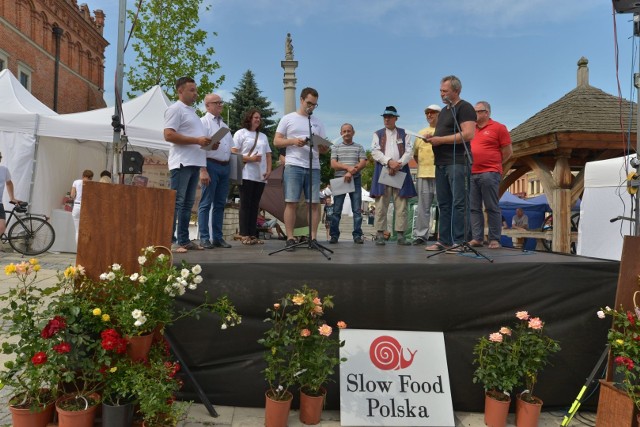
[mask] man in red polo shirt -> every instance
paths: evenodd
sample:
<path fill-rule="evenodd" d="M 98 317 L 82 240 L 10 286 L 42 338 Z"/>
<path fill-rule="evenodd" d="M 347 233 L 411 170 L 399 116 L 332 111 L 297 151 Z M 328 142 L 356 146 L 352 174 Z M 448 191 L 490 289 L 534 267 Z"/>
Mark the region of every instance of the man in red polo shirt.
<path fill-rule="evenodd" d="M 491 119 L 491 108 L 488 102 L 481 101 L 474 105 L 477 117 L 475 134 L 471 142 L 471 149 L 473 161 L 470 188 L 470 203 L 472 234 L 473 239 L 468 244 L 478 247 L 482 246 L 484 238 L 484 229 L 483 202 L 487 213 L 489 248 L 495 249 L 500 247 L 501 223 L 501 212 L 499 206 L 499 186 L 503 170 L 502 166 L 512 154 L 512 147 L 509 133 L 504 125 Z"/>

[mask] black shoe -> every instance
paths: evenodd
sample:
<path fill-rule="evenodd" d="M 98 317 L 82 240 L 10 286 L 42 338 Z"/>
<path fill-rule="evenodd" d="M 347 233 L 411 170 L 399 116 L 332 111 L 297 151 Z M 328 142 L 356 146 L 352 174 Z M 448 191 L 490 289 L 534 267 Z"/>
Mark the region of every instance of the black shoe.
<path fill-rule="evenodd" d="M 354 243 L 357 244 L 364 244 L 364 238 L 362 236 L 358 236 L 354 238 Z"/>
<path fill-rule="evenodd" d="M 311 248 L 315 246 L 318 246 L 319 245 L 317 241 L 317 239 L 311 239 L 310 243 L 309 244 L 309 248 Z"/>
<path fill-rule="evenodd" d="M 397 239 L 397 245 L 403 246 L 407 246 L 412 244 L 404 238 L 405 237 L 400 235 Z"/>
<path fill-rule="evenodd" d="M 412 245 L 418 246 L 421 245 L 425 245 L 426 243 L 426 242 L 423 238 L 419 237 L 415 239 L 414 239 L 412 243 Z"/>
<path fill-rule="evenodd" d="M 217 240 L 213 241 L 213 246 L 217 248 L 229 248 L 233 247 L 224 240 L 225 239 L 219 239 L 221 240 Z"/>
<path fill-rule="evenodd" d="M 334 236 L 332 236 L 329 241 L 330 244 L 337 244 L 338 242 L 338 238 Z"/>
<path fill-rule="evenodd" d="M 294 239 L 288 239 L 286 242 L 285 246 L 285 250 L 291 252 L 293 252 L 295 249 L 294 244 L 295 246 L 296 242 Z"/>
<path fill-rule="evenodd" d="M 201 242 L 200 246 L 201 246 L 206 249 L 213 249 L 216 247 L 208 240 L 201 240 Z"/>
<path fill-rule="evenodd" d="M 386 244 L 385 239 L 383 235 L 377 235 L 377 236 L 375 239 L 375 244 L 381 246 Z"/>

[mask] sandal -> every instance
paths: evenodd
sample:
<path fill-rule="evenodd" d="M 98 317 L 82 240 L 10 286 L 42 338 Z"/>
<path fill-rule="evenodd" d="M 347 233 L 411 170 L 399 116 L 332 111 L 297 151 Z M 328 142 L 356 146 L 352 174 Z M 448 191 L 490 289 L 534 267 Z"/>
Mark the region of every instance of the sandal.
<path fill-rule="evenodd" d="M 172 252 L 177 253 L 185 253 L 189 251 L 190 250 L 204 250 L 204 247 L 203 247 L 196 243 L 192 241 L 188 243 L 187 244 L 178 246 L 174 249 L 173 248 Z"/>
<path fill-rule="evenodd" d="M 243 237 L 241 241 L 243 245 L 253 245 L 255 244 L 252 238 L 250 237 Z"/>
<path fill-rule="evenodd" d="M 254 236 L 252 236 L 251 239 L 252 243 L 250 244 L 264 244 L 264 242 L 263 241 L 259 239 Z"/>
<path fill-rule="evenodd" d="M 438 251 L 447 250 L 451 248 L 451 246 L 446 246 L 438 242 L 426 247 L 425 246 L 425 251 Z"/>
<path fill-rule="evenodd" d="M 488 246 L 489 249 L 499 249 L 501 246 L 499 242 L 494 240 L 490 242 Z"/>

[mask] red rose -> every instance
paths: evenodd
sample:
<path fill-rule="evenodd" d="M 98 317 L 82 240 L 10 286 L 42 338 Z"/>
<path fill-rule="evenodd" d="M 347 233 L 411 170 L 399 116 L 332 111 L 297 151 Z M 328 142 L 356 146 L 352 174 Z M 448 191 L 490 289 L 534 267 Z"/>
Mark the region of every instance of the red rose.
<path fill-rule="evenodd" d="M 59 316 L 55 316 L 52 320 L 51 319 L 41 332 L 41 336 L 46 339 L 50 338 L 58 332 L 66 327 L 66 321 L 63 317 Z"/>
<path fill-rule="evenodd" d="M 38 352 L 33 356 L 31 360 L 34 365 L 37 366 L 43 364 L 47 361 L 47 357 L 45 352 L 39 351 L 41 352 Z"/>
<path fill-rule="evenodd" d="M 631 325 L 635 325 L 635 319 L 634 315 L 631 311 L 627 311 L 627 318 L 629 321 Z"/>
<path fill-rule="evenodd" d="M 55 351 L 60 354 L 68 353 L 71 351 L 71 347 L 69 343 L 65 342 L 63 342 L 53 347 L 54 351 Z"/>

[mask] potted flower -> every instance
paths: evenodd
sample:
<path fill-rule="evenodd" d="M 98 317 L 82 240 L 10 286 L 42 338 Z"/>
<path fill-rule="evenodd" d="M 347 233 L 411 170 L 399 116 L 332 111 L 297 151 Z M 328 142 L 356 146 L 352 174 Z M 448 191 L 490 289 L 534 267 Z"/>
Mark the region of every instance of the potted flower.
<path fill-rule="evenodd" d="M 292 294 L 288 294 L 268 310 L 269 316 L 265 321 L 271 323 L 271 327 L 260 342 L 267 348 L 265 355 L 268 367 L 263 371 L 270 388 L 267 392 L 267 407 L 269 408 L 270 400 L 291 401 L 292 396 L 288 389 L 294 384 L 300 385 L 301 393 L 301 404 L 300 419 L 306 424 L 318 424 L 326 392 L 323 385 L 332 380 L 331 376 L 335 373 L 335 367 L 340 363 L 339 348 L 345 343 L 339 341 L 333 333 L 333 328 L 322 319 L 326 310 L 333 307 L 332 296 L 320 297 L 318 291 L 305 285 L 302 290 L 297 290 Z M 341 321 L 336 325 L 340 328 L 346 327 L 345 323 Z M 309 406 L 307 401 L 316 401 Z"/>
<path fill-rule="evenodd" d="M 60 372 L 55 360 L 59 354 L 52 349 L 51 342 L 41 336 L 41 326 L 44 322 L 44 310 L 48 295 L 55 291 L 56 287 L 41 288 L 37 286 L 37 276 L 40 266 L 36 259 L 32 259 L 27 262 L 6 265 L 5 272 L 15 284 L 9 288 L 8 292 L 0 296 L 0 301 L 6 302 L 0 310 L 3 337 L 2 350 L 3 354 L 13 354 L 13 359 L 4 363 L 5 370 L 0 371 L 0 384 L 10 386 L 14 394 L 9 400 L 10 409 L 12 413 L 13 425 L 26 425 L 36 427 L 45 427 L 52 417 L 53 403 L 57 397 L 57 385 L 60 380 Z"/>
<path fill-rule="evenodd" d="M 524 391 L 517 396 L 516 405 L 516 424 L 520 427 L 537 426 L 543 401 L 532 393 L 539 373 L 549 362 L 549 356 L 561 350 L 558 342 L 549 337 L 544 335 L 544 322 L 538 317 L 533 317 L 526 311 L 518 311 L 516 315 L 518 322 L 514 330 L 517 349 L 519 353 L 518 357 L 521 373 L 525 387 Z"/>
<path fill-rule="evenodd" d="M 608 340 L 615 367 L 614 381 L 618 387 L 625 391 L 638 410 L 640 410 L 640 367 L 638 361 L 640 361 L 640 347 L 638 343 L 640 340 L 640 310 L 636 307 L 634 311 L 626 310 L 621 306 L 618 310 L 613 309 L 607 306 L 596 313 L 599 318 L 603 319 L 607 316 L 611 316 L 613 321 L 612 327 L 608 333 Z"/>
<path fill-rule="evenodd" d="M 492 426 L 506 426 L 506 419 L 508 414 L 511 394 L 514 388 L 521 384 L 522 378 L 519 370 L 518 351 L 511 328 L 503 326 L 496 332 L 480 338 L 474 348 L 473 352 L 476 357 L 473 362 L 477 367 L 474 373 L 473 382 L 483 384 L 485 391 L 485 424 Z"/>
<path fill-rule="evenodd" d="M 221 327 L 233 326 L 241 323 L 241 318 L 225 295 L 210 303 L 209 296 L 205 292 L 205 301 L 193 309 L 176 312 L 174 307 L 175 297 L 185 294 L 189 290 L 195 290 L 203 280 L 200 265 L 188 266 L 184 260 L 180 269 L 172 264 L 170 256 L 157 252 L 158 248 L 151 246 L 142 249 L 138 260 L 140 272 L 126 273 L 119 264 L 112 264 L 108 271 L 100 275 L 100 289 L 107 288 L 110 292 L 104 296 L 104 307 L 110 307 L 111 318 L 118 331 L 128 338 L 130 356 L 134 359 L 143 360 L 151 345 L 152 333 L 186 316 L 198 316 L 203 310 L 217 314 L 221 320 Z M 139 354 L 135 346 L 142 340 L 142 348 Z"/>

